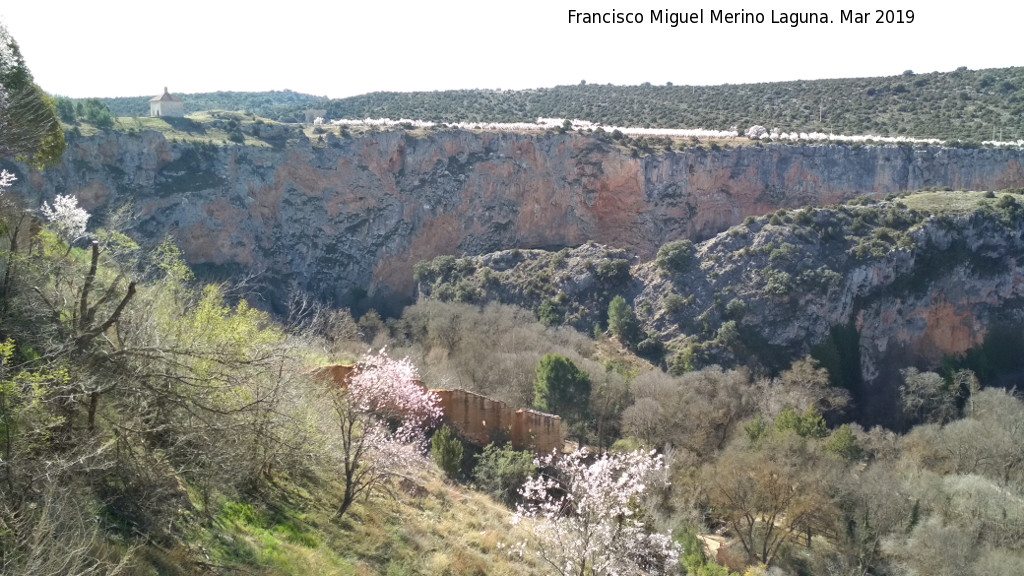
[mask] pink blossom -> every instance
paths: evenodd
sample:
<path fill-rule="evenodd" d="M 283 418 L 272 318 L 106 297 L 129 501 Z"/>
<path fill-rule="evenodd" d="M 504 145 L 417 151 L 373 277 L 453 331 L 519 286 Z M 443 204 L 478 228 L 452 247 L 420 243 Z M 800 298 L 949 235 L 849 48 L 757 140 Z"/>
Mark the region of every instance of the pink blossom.
<path fill-rule="evenodd" d="M 426 431 L 440 419 L 441 411 L 437 395 L 429 391 L 418 381 L 416 368 L 408 359 L 392 360 L 383 348 L 376 354 L 367 354 L 358 364 L 356 370 L 344 388 L 338 390 L 335 404 L 340 432 L 338 444 L 345 490 L 338 512 L 340 517 L 360 494 L 368 495 L 379 482 L 400 471 L 425 463 L 423 455 L 426 439 Z"/>
<path fill-rule="evenodd" d="M 605 454 L 588 464 L 586 450 L 581 450 L 560 459 L 554 455 L 537 461 L 538 466 L 555 468 L 555 476 L 538 475 L 525 483 L 520 491 L 527 503 L 519 507 L 512 523 L 526 527 L 531 533 L 530 542 L 521 544 L 518 549 L 532 550 L 557 573 L 563 575 L 589 573 L 595 576 L 637 573 L 641 571 L 652 575 L 674 573 L 681 550 L 669 535 L 655 532 L 647 524 L 645 494 L 649 486 L 666 483 L 664 462 L 660 455 L 639 451 L 626 454 Z"/>

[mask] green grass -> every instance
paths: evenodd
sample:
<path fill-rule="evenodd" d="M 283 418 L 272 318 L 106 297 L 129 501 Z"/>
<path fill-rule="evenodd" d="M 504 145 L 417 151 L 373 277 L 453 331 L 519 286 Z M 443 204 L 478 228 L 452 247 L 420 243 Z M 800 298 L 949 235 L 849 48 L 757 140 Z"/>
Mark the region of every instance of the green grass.
<path fill-rule="evenodd" d="M 200 546 L 212 564 L 261 575 L 357 575 L 420 574 L 432 576 L 471 574 L 526 575 L 543 573 L 538 567 L 509 557 L 498 546 L 515 533 L 509 523 L 511 512 L 487 497 L 444 481 L 435 470 L 402 481 L 368 499 L 357 500 L 343 518 L 336 518 L 334 505 L 340 500 L 340 486 L 323 478 L 302 486 L 284 478 L 258 496 L 243 501 L 222 499 L 212 517 L 193 527 L 187 537 L 191 547 Z"/>
<path fill-rule="evenodd" d="M 900 199 L 908 208 L 935 214 L 964 214 L 976 211 L 983 204 L 989 204 L 994 205 L 1004 193 L 997 193 L 991 198 L 985 198 L 985 192 L 975 191 L 935 191 L 933 192 L 922 192 L 909 195 Z"/>
<path fill-rule="evenodd" d="M 210 111 L 191 114 L 182 118 L 132 117 L 119 117 L 114 120 L 113 131 L 132 133 L 147 131 L 160 132 L 166 139 L 186 142 L 209 143 L 217 145 L 226 145 L 237 144 L 229 140 L 229 132 L 223 128 L 223 122 L 233 120 L 246 127 L 256 123 L 252 116 L 237 112 Z M 267 142 L 246 134 L 243 143 L 248 146 L 271 146 Z M 79 128 L 83 136 L 89 136 L 97 133 L 98 129 L 82 123 Z M 259 120 L 270 125 L 271 121 Z"/>

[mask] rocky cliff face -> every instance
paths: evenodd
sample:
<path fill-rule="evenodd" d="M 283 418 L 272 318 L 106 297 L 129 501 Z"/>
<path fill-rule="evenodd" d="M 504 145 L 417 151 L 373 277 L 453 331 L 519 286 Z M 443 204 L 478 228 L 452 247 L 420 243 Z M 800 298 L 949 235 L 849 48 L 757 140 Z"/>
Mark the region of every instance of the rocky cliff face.
<path fill-rule="evenodd" d="M 420 138 L 397 131 L 314 144 L 303 138 L 273 147 L 203 145 L 171 142 L 151 131 L 136 135 L 109 133 L 72 140 L 60 166 L 28 177 L 21 168 L 18 190 L 36 203 L 60 193 L 74 193 L 95 215 L 129 203 L 133 208 L 136 232 L 153 240 L 172 235 L 198 273 L 261 273 L 271 304 L 293 285 L 337 304 L 349 304 L 362 295 L 408 297 L 413 287 L 411 268 L 416 262 L 442 254 L 478 254 L 509 248 L 578 246 L 590 239 L 649 257 L 664 242 L 686 236 L 706 238 L 747 217 L 785 207 L 828 204 L 863 194 L 880 195 L 928 186 L 989 189 L 1024 186 L 1024 159 L 1019 151 L 929 149 L 905 147 L 774 146 L 716 150 L 692 149 L 637 158 L 603 137 L 584 135 L 436 132 Z"/>
<path fill-rule="evenodd" d="M 661 354 L 657 341 L 668 348 L 667 363 L 677 370 L 690 370 L 713 364 L 753 366 L 771 374 L 811 352 L 827 363 L 835 379 L 856 394 L 861 423 L 898 423 L 900 368 L 934 369 L 945 359 L 978 349 L 998 327 L 1008 335 L 1021 333 L 1024 321 L 1024 198 L 1019 194 L 933 192 L 859 205 L 781 211 L 747 221 L 697 245 L 684 248 L 688 256 L 630 265 L 622 252 L 595 245 L 560 252 L 508 251 L 471 258 L 436 260 L 417 270 L 422 293 L 434 298 L 483 302 L 497 300 L 536 310 L 542 321 L 570 324 L 583 329 L 605 321 L 610 297 L 623 294 L 636 312 L 645 333 L 634 342 L 640 352 Z M 1015 350 L 986 362 L 1024 365 Z"/>

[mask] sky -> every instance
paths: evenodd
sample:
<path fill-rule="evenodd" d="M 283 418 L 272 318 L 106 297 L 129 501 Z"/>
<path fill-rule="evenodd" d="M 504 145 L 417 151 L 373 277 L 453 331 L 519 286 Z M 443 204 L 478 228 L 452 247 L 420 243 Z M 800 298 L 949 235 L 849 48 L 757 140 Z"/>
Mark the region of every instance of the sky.
<path fill-rule="evenodd" d="M 1019 37 L 1024 3 L 1003 0 L 878 2 L 859 4 L 851 0 L 641 0 L 523 0 L 507 2 L 301 0 L 252 2 L 229 0 L 163 0 L 156 2 L 112 0 L 0 0 L 0 19 L 15 38 L 38 85 L 51 94 L 81 97 L 158 95 L 166 85 L 172 93 L 290 90 L 335 98 L 374 92 L 461 89 L 523 89 L 580 83 L 707 85 L 894 75 L 910 70 L 918 73 L 1024 65 Z M 644 23 L 570 24 L 568 11 L 640 13 Z M 704 23 L 672 25 L 651 22 L 651 11 L 703 12 Z M 763 13 L 764 23 L 709 23 L 713 11 Z M 770 21 L 795 12 L 825 13 L 832 23 L 791 25 Z M 913 23 L 878 23 L 878 10 L 895 10 L 914 11 Z M 868 24 L 840 23 L 841 9 L 870 14 Z"/>

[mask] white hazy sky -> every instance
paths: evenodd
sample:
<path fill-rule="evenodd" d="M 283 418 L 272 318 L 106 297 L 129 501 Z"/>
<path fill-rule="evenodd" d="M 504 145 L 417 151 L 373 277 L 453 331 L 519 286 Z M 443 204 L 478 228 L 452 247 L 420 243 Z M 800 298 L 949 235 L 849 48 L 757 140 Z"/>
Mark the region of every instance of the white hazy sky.
<path fill-rule="evenodd" d="M 382 90 L 408 91 L 471 88 L 520 89 L 579 83 L 723 84 L 806 79 L 896 75 L 908 69 L 923 72 L 1014 66 L 1021 65 L 1020 31 L 1024 2 L 1008 0 L 874 2 L 782 0 L 680 0 L 605 1 L 523 0 L 511 2 L 295 0 L 285 2 L 218 0 L 162 0 L 155 2 L 112 0 L 0 0 L 0 17 L 19 44 L 37 83 L 50 93 L 75 97 L 156 95 L 166 85 L 174 92 L 291 90 L 336 98 Z M 703 8 L 707 20 L 712 9 L 765 13 L 764 25 L 714 24 L 670 26 L 649 23 L 651 10 L 694 11 Z M 869 12 L 879 9 L 913 9 L 913 24 L 838 24 L 841 8 Z M 569 25 L 568 9 L 584 11 L 640 11 L 645 24 Z M 836 24 L 792 27 L 769 23 L 772 12 L 827 11 Z"/>

